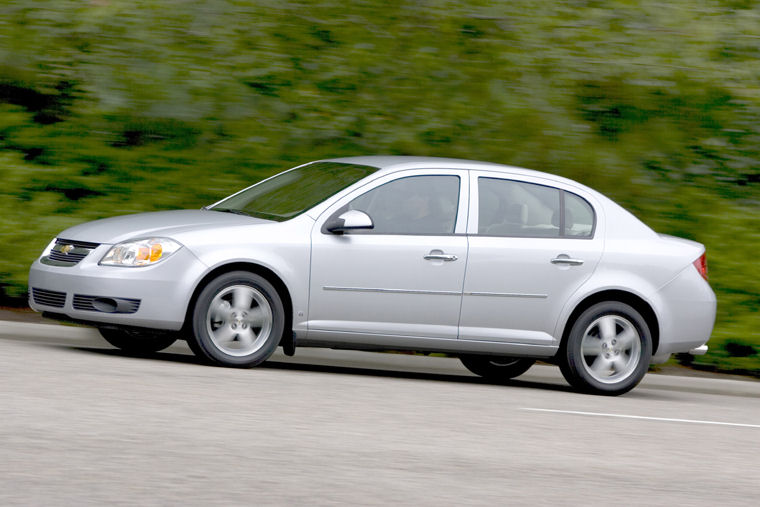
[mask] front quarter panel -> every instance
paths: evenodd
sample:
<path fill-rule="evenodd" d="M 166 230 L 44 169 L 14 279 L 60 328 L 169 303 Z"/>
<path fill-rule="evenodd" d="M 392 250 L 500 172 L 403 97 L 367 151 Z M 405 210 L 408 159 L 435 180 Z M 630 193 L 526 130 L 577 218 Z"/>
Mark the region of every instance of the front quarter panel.
<path fill-rule="evenodd" d="M 314 222 L 305 214 L 286 222 L 273 222 L 234 227 L 211 231 L 207 230 L 180 235 L 176 238 L 188 246 L 207 268 L 196 280 L 196 285 L 211 272 L 226 265 L 237 263 L 250 263 L 265 267 L 276 274 L 286 286 L 290 294 L 293 307 L 293 322 L 294 330 L 305 330 L 305 325 L 308 315 L 308 288 L 310 257 L 310 242 L 309 235 Z"/>

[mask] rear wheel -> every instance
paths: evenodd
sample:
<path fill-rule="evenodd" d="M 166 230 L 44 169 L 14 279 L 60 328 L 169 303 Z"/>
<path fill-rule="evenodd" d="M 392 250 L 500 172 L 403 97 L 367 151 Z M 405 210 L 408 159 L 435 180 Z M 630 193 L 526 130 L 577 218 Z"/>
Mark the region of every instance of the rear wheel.
<path fill-rule="evenodd" d="M 651 333 L 645 320 L 635 309 L 625 303 L 612 301 L 599 303 L 584 311 L 574 323 L 560 354 L 560 365 L 562 373 L 570 384 L 580 390 L 599 394 L 618 395 L 629 391 L 639 383 L 647 371 L 652 353 Z"/>
<path fill-rule="evenodd" d="M 462 356 L 460 359 L 465 367 L 472 372 L 482 377 L 495 382 L 502 382 L 516 377 L 524 373 L 535 363 L 535 359 L 506 357 L 480 356 Z"/>
<path fill-rule="evenodd" d="M 176 341 L 177 337 L 174 333 L 155 333 L 113 328 L 99 328 L 99 332 L 107 342 L 116 347 L 127 352 L 144 354 L 158 352 L 170 346 Z"/>
<path fill-rule="evenodd" d="M 224 274 L 213 280 L 201 291 L 194 308 L 192 321 L 193 335 L 189 340 L 193 351 L 202 358 L 224 366 L 239 367 L 250 367 L 258 365 L 270 357 L 280 342 L 283 333 L 285 319 L 283 303 L 275 288 L 263 277 L 249 272 L 237 271 Z"/>

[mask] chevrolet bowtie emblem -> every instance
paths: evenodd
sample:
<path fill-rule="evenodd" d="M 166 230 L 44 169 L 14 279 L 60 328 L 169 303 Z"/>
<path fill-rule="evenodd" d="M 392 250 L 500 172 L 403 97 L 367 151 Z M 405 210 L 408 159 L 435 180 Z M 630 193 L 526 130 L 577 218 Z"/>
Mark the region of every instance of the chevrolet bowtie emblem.
<path fill-rule="evenodd" d="M 64 254 L 69 254 L 74 248 L 74 246 L 69 244 L 68 244 L 61 247 L 60 252 Z"/>

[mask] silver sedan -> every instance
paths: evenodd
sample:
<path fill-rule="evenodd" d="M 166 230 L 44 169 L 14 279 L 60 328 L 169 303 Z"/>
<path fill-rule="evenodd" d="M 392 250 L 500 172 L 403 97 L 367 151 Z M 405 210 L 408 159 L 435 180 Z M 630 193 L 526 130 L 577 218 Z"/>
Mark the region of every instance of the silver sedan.
<path fill-rule="evenodd" d="M 405 350 L 457 355 L 470 370 L 497 383 L 521 375 L 538 359 L 557 363 L 568 381 L 581 391 L 620 395 L 636 386 L 652 363 L 663 362 L 673 353 L 704 354 L 715 321 L 716 299 L 707 281 L 705 248 L 696 242 L 658 234 L 605 196 L 577 182 L 545 173 L 496 164 L 452 159 L 405 157 L 356 157 L 313 162 L 285 171 L 200 210 L 167 211 L 109 218 L 68 228 L 54 239 L 29 270 L 30 306 L 49 317 L 95 325 L 108 342 L 124 350 L 141 353 L 160 351 L 181 337 L 201 359 L 226 366 L 249 367 L 262 363 L 281 345 L 288 354 L 307 346 L 370 350 Z"/>

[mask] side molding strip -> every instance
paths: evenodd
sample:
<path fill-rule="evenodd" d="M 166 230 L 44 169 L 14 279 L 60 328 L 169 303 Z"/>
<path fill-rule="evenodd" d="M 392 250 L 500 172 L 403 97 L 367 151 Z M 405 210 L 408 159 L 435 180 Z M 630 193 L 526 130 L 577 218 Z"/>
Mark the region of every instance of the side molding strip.
<path fill-rule="evenodd" d="M 548 298 L 548 294 L 512 293 L 482 292 L 472 292 L 446 291 L 426 290 L 404 289 L 376 288 L 350 287 L 334 286 L 323 286 L 322 289 L 326 291 L 358 292 L 373 293 L 409 294 L 426 295 L 460 295 L 475 296 L 498 297 L 523 298 L 544 299 Z"/>
<path fill-rule="evenodd" d="M 464 295 L 475 296 L 505 297 L 518 298 L 533 298 L 544 299 L 548 297 L 548 294 L 540 294 L 518 293 L 506 293 L 484 292 L 465 292 Z"/>
<path fill-rule="evenodd" d="M 323 290 L 328 291 L 360 292 L 375 293 L 411 294 L 426 295 L 451 295 L 460 296 L 462 293 L 458 291 L 443 291 L 425 290 L 403 289 L 373 288 L 347 287 L 329 286 L 323 286 Z"/>

